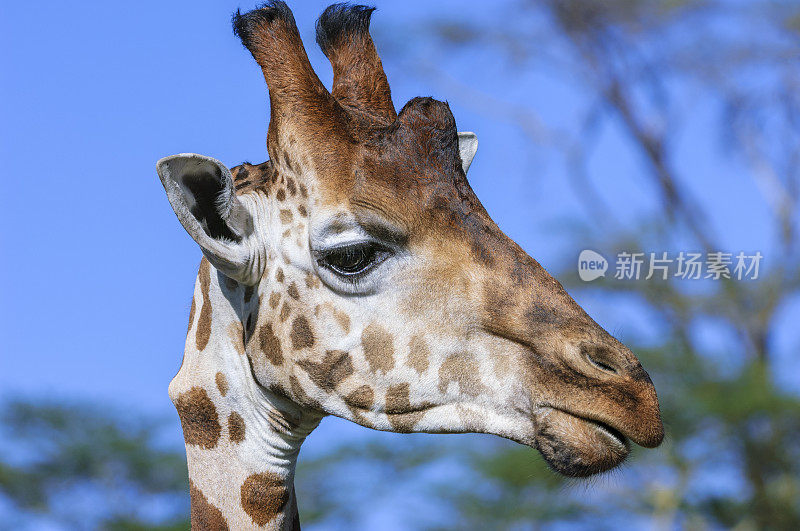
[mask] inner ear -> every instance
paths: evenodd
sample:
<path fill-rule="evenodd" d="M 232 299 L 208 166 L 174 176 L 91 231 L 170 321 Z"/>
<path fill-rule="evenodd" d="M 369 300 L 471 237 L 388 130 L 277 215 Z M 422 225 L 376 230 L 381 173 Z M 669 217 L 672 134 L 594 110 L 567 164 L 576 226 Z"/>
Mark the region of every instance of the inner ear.
<path fill-rule="evenodd" d="M 467 173 L 477 150 L 478 144 L 477 136 L 472 132 L 458 132 L 458 142 L 459 152 L 462 164 L 462 168 L 465 174 Z"/>
<path fill-rule="evenodd" d="M 231 278 L 246 283 L 254 282 L 260 275 L 260 262 L 257 255 L 263 249 L 258 245 L 254 245 L 251 237 L 255 232 L 254 220 L 248 208 L 236 195 L 230 170 L 215 159 L 195 154 L 186 153 L 163 158 L 157 164 L 157 171 L 166 191 L 170 203 L 184 228 L 200 246 L 207 257 L 215 267 Z"/>
<path fill-rule="evenodd" d="M 242 236 L 232 231 L 231 226 L 226 221 L 230 213 L 226 211 L 229 203 L 226 193 L 226 179 L 219 167 L 206 161 L 194 168 L 190 168 L 178 178 L 178 183 L 183 189 L 189 211 L 197 220 L 209 236 L 215 239 L 223 238 L 237 242 L 241 241 Z"/>
<path fill-rule="evenodd" d="M 212 158 L 194 154 L 182 154 L 162 159 L 158 164 L 158 171 L 173 207 L 187 230 L 202 247 L 206 238 L 216 241 L 226 241 L 238 243 L 252 230 L 252 221 L 249 214 L 236 196 L 230 171 L 221 163 Z"/>

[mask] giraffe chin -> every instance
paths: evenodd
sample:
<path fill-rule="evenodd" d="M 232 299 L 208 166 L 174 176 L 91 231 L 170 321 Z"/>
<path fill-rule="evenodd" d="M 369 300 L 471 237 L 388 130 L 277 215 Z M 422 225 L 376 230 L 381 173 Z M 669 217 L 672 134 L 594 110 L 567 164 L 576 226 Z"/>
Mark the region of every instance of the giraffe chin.
<path fill-rule="evenodd" d="M 538 429 L 534 444 L 552 469 L 561 474 L 572 477 L 585 477 L 607 471 L 621 464 L 629 454 L 629 443 L 626 437 L 607 424 L 576 416 L 565 411 L 548 407 L 543 409 L 538 418 Z"/>

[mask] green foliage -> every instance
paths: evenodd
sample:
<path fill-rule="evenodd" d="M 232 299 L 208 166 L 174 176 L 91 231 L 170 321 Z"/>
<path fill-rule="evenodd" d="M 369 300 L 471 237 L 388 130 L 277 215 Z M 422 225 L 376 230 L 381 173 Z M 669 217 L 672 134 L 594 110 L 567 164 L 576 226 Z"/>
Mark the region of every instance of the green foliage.
<path fill-rule="evenodd" d="M 80 522 L 82 528 L 93 518 L 103 527 L 111 529 L 160 529 L 185 528 L 184 516 L 187 511 L 188 486 L 185 459 L 182 449 L 163 449 L 156 442 L 161 427 L 156 422 L 133 419 L 118 412 L 108 412 L 83 404 L 39 403 L 13 401 L 5 404 L 0 412 L 7 449 L 0 464 L 0 491 L 21 513 L 45 515 L 61 523 Z M 168 522 L 140 520 L 138 506 L 157 497 L 163 498 L 174 507 Z M 60 507 L 76 492 L 94 498 L 98 511 L 96 515 L 74 514 Z"/>

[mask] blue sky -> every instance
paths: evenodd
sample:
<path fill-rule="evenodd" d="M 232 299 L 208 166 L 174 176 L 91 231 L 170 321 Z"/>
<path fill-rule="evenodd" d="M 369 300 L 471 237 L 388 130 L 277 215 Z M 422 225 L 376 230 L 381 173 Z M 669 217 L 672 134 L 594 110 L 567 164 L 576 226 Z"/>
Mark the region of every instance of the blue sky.
<path fill-rule="evenodd" d="M 44 2 L 6 4 L 0 23 L 0 155 L 8 188 L 0 197 L 0 330 L 0 396 L 74 397 L 114 404 L 174 419 L 176 442 L 181 440 L 166 386 L 180 365 L 191 294 L 200 252 L 176 220 L 154 171 L 157 159 L 177 152 L 197 152 L 215 157 L 229 165 L 266 160 L 267 92 L 258 67 L 232 34 L 229 19 L 237 4 L 228 2 Z M 477 99 L 454 87 L 471 87 L 497 98 L 532 106 L 545 119 L 569 130 L 585 95 L 578 80 L 563 79 L 558 73 L 543 70 L 519 71 L 490 53 L 456 54 L 416 41 L 411 31 L 405 42 L 400 31 L 437 17 L 478 21 L 493 14 L 463 1 L 415 1 L 379 2 L 373 25 L 375 35 L 393 35 L 392 47 L 405 46 L 442 68 L 452 83 L 426 76 L 391 56 L 383 57 L 397 108 L 416 95 L 430 95 L 450 101 L 460 129 L 476 131 L 481 144 L 470 172 L 470 182 L 498 224 L 552 272 L 598 241 L 574 248 L 564 223 L 581 209 L 567 182 L 565 166 L 544 146 L 534 147 L 510 124 L 482 109 Z M 689 111 L 695 119 L 678 137 L 676 158 L 698 196 L 720 195 L 712 204 L 715 227 L 731 250 L 768 250 L 767 213 L 758 191 L 736 166 L 722 159 L 707 138 L 714 127 L 711 102 L 698 95 Z M 599 189 L 623 223 L 635 223 L 638 214 L 652 207 L 651 191 L 638 177 L 642 162 L 627 150 L 621 131 L 604 128 L 589 164 Z M 329 1 L 291 2 L 312 62 L 324 83 L 330 85 L 330 65 L 313 42 L 313 23 Z M 586 296 L 578 299 L 609 330 L 629 331 L 638 311 Z M 797 330 L 787 325 L 800 314 L 797 300 L 784 310 L 785 323 L 776 339 L 784 346 L 786 367 L 796 367 Z M 338 420 L 327 420 L 307 444 L 323 446 L 326 437 L 361 437 L 365 430 Z"/>

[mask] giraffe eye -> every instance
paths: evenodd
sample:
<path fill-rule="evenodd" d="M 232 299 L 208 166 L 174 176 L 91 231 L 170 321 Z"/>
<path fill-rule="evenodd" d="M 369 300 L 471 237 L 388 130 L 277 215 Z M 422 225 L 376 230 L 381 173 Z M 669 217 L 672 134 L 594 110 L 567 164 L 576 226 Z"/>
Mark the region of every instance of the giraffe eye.
<path fill-rule="evenodd" d="M 385 260 L 392 252 L 388 249 L 372 241 L 333 248 L 323 251 L 318 259 L 319 264 L 346 278 L 353 278 L 364 274 Z"/>

